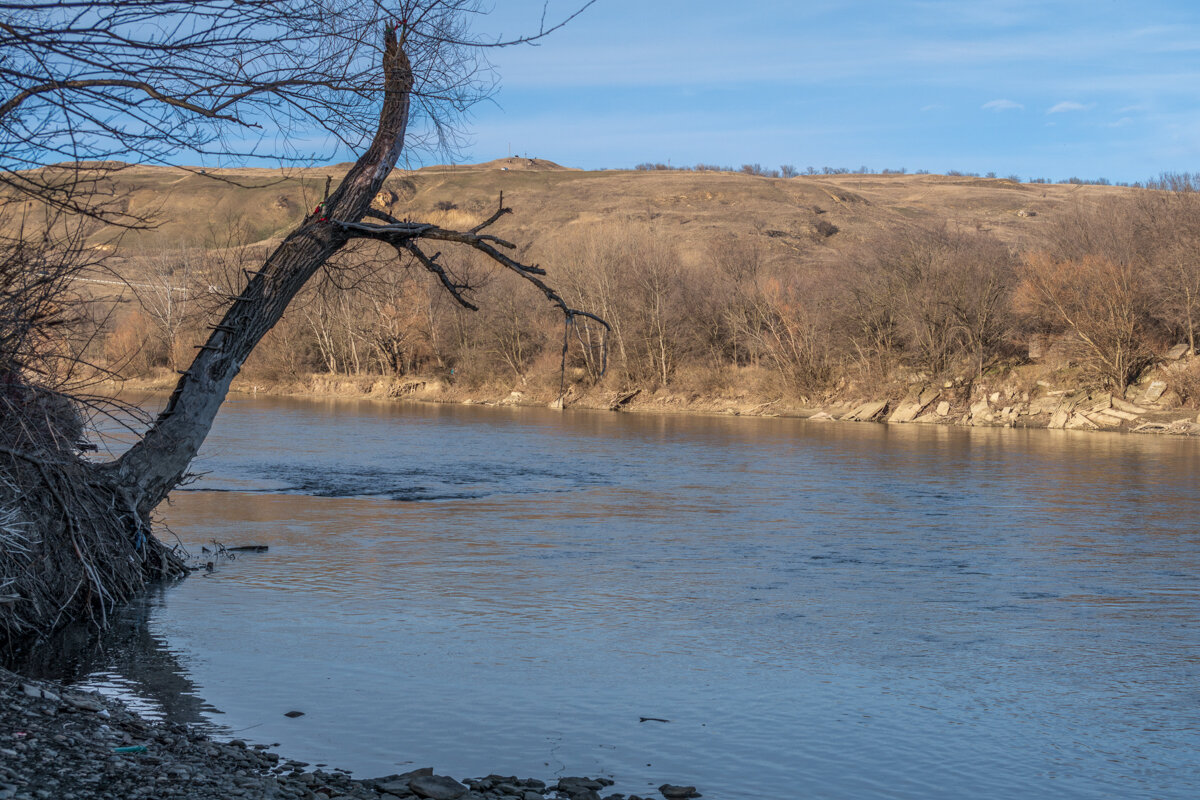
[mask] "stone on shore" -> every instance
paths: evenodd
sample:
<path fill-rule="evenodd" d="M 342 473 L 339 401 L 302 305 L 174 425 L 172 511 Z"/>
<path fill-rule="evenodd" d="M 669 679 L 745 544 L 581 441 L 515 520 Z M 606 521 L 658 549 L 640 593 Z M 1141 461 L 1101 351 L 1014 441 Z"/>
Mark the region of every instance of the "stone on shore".
<path fill-rule="evenodd" d="M 691 798 L 697 798 L 702 796 L 694 786 L 680 786 L 668 784 L 664 784 L 658 788 L 659 790 L 667 800 L 688 800 Z"/>
<path fill-rule="evenodd" d="M 544 800 L 546 784 L 540 780 L 493 775 L 467 782 L 472 788 L 425 768 L 372 780 L 357 780 L 339 770 L 304 772 L 305 762 L 281 758 L 261 745 L 238 740 L 220 742 L 195 729 L 172 723 L 145 720 L 115 700 L 42 681 L 31 681 L 0 668 L 0 731 L 10 731 L 11 737 L 0 740 L 0 800 L 112 800 L 116 798 L 144 798 L 148 800 L 458 800 Z M 561 781 L 564 789 L 579 789 L 576 795 L 560 790 L 559 797 L 599 798 L 595 790 L 613 784 L 605 778 L 572 778 Z"/>
<path fill-rule="evenodd" d="M 1148 384 L 1137 402 L 1141 404 L 1152 404 L 1158 402 L 1166 391 L 1167 387 L 1166 381 L 1156 380 Z"/>
<path fill-rule="evenodd" d="M 874 419 L 885 411 L 888 405 L 888 401 L 875 401 L 863 403 L 847 414 L 840 418 L 844 421 L 870 421 Z"/>
<path fill-rule="evenodd" d="M 1077 413 L 1071 416 L 1064 427 L 1069 430 L 1077 430 L 1081 429 L 1088 430 L 1096 430 L 1099 426 L 1085 415 Z"/>
<path fill-rule="evenodd" d="M 415 794 L 428 800 L 456 800 L 468 791 L 467 786 L 448 776 L 428 775 L 419 775 L 412 778 L 409 782 L 409 789 Z"/>
<path fill-rule="evenodd" d="M 1129 413 L 1137 415 L 1145 415 L 1150 410 L 1136 404 L 1114 396 L 1112 402 L 1113 408 Z"/>

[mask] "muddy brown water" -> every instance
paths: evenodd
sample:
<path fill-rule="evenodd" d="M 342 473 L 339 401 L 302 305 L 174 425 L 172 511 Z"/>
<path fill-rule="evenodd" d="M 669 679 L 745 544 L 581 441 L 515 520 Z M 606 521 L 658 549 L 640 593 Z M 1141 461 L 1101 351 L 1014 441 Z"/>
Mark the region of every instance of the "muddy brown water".
<path fill-rule="evenodd" d="M 667 416 L 337 401 L 237 400 L 225 407 L 197 465 L 205 474 L 163 510 L 164 521 L 195 555 L 208 542 L 269 545 L 144 598 L 104 642 L 74 662 L 77 681 L 131 698 L 149 712 L 279 747 L 285 756 L 352 769 L 360 778 L 428 765 L 459 778 L 496 772 L 549 779 L 557 775 L 610 775 L 618 792 L 652 794 L 661 782 L 696 784 L 707 798 L 1192 798 L 1200 794 L 1200 591 L 1200 441 L 1056 431 L 808 423 L 794 420 Z"/>

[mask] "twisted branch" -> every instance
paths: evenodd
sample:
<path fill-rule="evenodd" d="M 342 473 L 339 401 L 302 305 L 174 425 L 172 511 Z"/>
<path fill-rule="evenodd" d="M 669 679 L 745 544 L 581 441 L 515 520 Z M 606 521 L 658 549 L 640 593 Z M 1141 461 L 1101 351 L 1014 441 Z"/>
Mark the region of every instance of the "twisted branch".
<path fill-rule="evenodd" d="M 541 279 L 547 272 L 542 268 L 517 261 L 499 249 L 516 250 L 514 244 L 496 235 L 481 233 L 513 209 L 504 206 L 501 193 L 499 208 L 487 219 L 467 231 L 459 231 L 442 228 L 434 224 L 399 220 L 379 210 L 371 209 L 364 215 L 382 220 L 386 225 L 330 219 L 335 229 L 348 239 L 370 239 L 390 244 L 400 253 L 411 253 L 424 268 L 438 277 L 443 286 L 460 305 L 471 310 L 479 309 L 463 295 L 474 287 L 457 279 L 437 262 L 440 252 L 430 256 L 423 251 L 418 242 L 422 240 L 443 241 L 463 245 L 482 253 L 496 263 L 513 272 L 539 289 L 547 299 L 563 313 L 568 324 L 578 317 L 588 318 L 602 325 L 607 333 L 611 331 L 610 323 L 597 315 L 569 306 L 558 292 Z"/>

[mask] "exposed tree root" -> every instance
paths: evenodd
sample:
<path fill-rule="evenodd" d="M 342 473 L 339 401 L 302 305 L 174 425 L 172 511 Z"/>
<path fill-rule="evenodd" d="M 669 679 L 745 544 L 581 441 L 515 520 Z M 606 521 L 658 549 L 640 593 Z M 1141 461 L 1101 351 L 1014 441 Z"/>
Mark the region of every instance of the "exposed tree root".
<path fill-rule="evenodd" d="M 84 460 L 60 436 L 48 435 L 36 442 L 30 434 L 49 421 L 52 430 L 78 430 L 70 407 L 60 406 L 56 418 L 40 418 L 38 428 L 27 423 L 7 432 L 21 431 L 18 441 L 0 441 L 0 652 L 10 651 L 22 642 L 49 632 L 72 620 L 91 619 L 101 626 L 115 605 L 125 601 L 152 580 L 182 576 L 187 571 L 178 555 L 153 536 L 148 520 L 137 512 L 131 499 L 118 490 L 95 465 Z M 8 405 L 6 421 L 15 421 L 14 406 Z"/>

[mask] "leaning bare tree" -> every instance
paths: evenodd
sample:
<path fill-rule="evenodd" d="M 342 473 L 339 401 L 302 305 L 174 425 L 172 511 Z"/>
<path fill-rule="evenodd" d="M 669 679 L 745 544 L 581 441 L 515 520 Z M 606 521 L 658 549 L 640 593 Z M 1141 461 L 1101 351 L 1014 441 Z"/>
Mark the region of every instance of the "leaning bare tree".
<path fill-rule="evenodd" d="M 0 466 L 0 505 L 21 511 L 0 527 L 0 639 L 41 631 L 83 609 L 102 608 L 129 595 L 151 576 L 179 572 L 179 562 L 149 534 L 149 514 L 182 480 L 243 362 L 310 278 L 334 255 L 355 241 L 371 240 L 391 249 L 401 261 L 432 272 L 458 303 L 472 309 L 471 288 L 436 247 L 470 249 L 528 281 L 571 322 L 576 317 L 604 320 L 569 306 L 544 279 L 544 270 L 513 258 L 514 245 L 489 231 L 509 211 L 501 197 L 493 214 L 466 231 L 394 218 L 370 208 L 372 199 L 410 146 L 454 146 L 458 115 L 494 89 L 487 48 L 534 42 L 583 11 L 588 1 L 554 25 L 542 20 L 531 35 L 502 41 L 474 35 L 471 25 L 482 12 L 480 0 L 401 0 L 397 3 L 281 0 L 122 1 L 72 4 L 0 4 L 0 75 L 11 88 L 0 100 L 0 185 L 5 198 L 125 227 L 147 224 L 100 197 L 100 188 L 124 162 L 163 163 L 181 150 L 219 158 L 275 152 L 274 138 L 304 125 L 322 128 L 343 144 L 366 149 L 343 180 L 253 273 L 230 303 L 149 431 L 115 462 L 87 463 L 63 448 L 4 447 L 8 460 Z M 50 241 L 52 225 L 38 234 Z"/>

